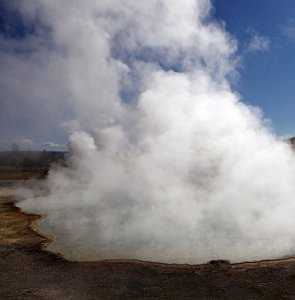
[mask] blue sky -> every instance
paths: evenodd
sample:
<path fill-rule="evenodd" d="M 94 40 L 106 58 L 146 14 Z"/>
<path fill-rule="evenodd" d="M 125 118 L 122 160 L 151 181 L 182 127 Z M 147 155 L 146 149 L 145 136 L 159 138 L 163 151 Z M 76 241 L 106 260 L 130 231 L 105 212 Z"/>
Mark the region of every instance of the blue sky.
<path fill-rule="evenodd" d="M 235 88 L 240 92 L 244 101 L 262 108 L 267 118 L 271 119 L 274 128 L 276 132 L 282 135 L 295 135 L 295 118 L 294 118 L 295 106 L 295 1 L 291 0 L 236 0 L 232 1 L 226 0 L 214 0 L 215 16 L 226 23 L 226 29 L 238 39 L 240 50 L 242 57 L 242 64 L 240 72 L 241 76 Z M 253 35 L 258 35 L 268 41 L 268 46 L 263 49 L 255 51 L 249 51 L 247 48 Z"/>

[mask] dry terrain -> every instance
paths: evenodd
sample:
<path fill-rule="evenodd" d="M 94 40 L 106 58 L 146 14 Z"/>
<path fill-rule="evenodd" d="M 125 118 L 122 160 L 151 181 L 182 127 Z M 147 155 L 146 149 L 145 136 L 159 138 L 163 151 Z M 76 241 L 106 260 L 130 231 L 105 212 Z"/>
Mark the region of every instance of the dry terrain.
<path fill-rule="evenodd" d="M 3 181 L 0 190 L 0 300 L 16 300 L 51 299 L 55 300 L 134 299 L 199 299 L 231 299 L 235 300 L 242 299 L 252 300 L 257 299 L 295 299 L 295 259 L 291 258 L 283 260 L 235 264 L 230 264 L 223 261 L 215 261 L 202 265 L 169 265 L 149 262 L 127 261 L 70 262 L 57 255 L 47 252 L 44 247 L 49 240 L 34 229 L 34 223 L 40 216 L 25 214 L 14 206 L 13 186 L 7 181 Z M 20 179 L 22 175 L 18 174 L 15 179 Z"/>

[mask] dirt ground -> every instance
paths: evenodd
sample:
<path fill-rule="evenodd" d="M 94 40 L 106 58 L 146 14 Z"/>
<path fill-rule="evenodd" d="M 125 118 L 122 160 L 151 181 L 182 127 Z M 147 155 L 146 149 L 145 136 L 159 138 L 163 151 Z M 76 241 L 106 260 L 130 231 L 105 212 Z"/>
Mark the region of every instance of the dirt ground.
<path fill-rule="evenodd" d="M 35 230 L 34 223 L 40 216 L 24 214 L 14 206 L 13 186 L 0 186 L 0 300 L 27 300 L 40 299 L 65 300 L 150 299 L 179 299 L 210 300 L 217 299 L 247 300 L 262 299 L 295 299 L 295 258 L 282 260 L 235 264 L 219 261 L 201 265 L 171 265 L 147 262 L 129 261 L 69 262 L 59 256 L 46 251 L 43 247 L 50 241 Z"/>
<path fill-rule="evenodd" d="M 0 181 L 15 180 L 25 180 L 33 178 L 37 178 L 41 176 L 45 172 L 39 171 L 20 171 L 12 170 L 6 172 L 0 171 Z"/>

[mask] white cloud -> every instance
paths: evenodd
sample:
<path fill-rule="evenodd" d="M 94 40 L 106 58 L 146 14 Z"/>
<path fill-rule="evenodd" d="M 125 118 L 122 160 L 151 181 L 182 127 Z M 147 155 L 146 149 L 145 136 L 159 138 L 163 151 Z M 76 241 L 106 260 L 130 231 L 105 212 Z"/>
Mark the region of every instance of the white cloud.
<path fill-rule="evenodd" d="M 63 144 L 59 144 L 52 142 L 48 141 L 50 142 L 46 142 L 41 145 L 42 148 L 45 149 L 43 148 L 48 149 L 65 149 L 66 147 L 67 146 Z"/>
<path fill-rule="evenodd" d="M 251 37 L 248 43 L 248 48 L 247 46 L 248 51 L 254 52 L 259 51 L 264 52 L 269 50 L 270 48 L 270 40 L 268 37 L 261 35 L 257 33 L 252 33 Z"/>

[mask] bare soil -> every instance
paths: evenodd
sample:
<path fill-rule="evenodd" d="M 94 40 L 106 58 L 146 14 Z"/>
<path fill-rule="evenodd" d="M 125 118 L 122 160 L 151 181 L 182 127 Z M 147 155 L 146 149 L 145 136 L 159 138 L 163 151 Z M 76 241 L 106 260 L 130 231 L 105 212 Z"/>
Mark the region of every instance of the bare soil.
<path fill-rule="evenodd" d="M 45 171 L 39 170 L 17 170 L 13 169 L 11 170 L 6 170 L 4 173 L 1 169 L 0 174 L 0 181 L 17 180 L 21 181 L 24 180 L 28 180 L 34 178 L 38 178 L 42 177 L 42 176 Z"/>
<path fill-rule="evenodd" d="M 199 300 L 212 299 L 252 300 L 257 299 L 295 299 L 295 258 L 279 260 L 231 264 L 225 261 L 215 261 L 202 265 L 170 265 L 150 262 L 134 261 L 124 261 L 70 262 L 57 255 L 44 250 L 44 246 L 50 241 L 35 230 L 35 223 L 40 217 L 35 215 L 25 214 L 14 206 L 13 188 L 0 187 L 0 300 L 16 300 L 51 299 L 55 300 L 138 299 L 195 299 Z"/>

